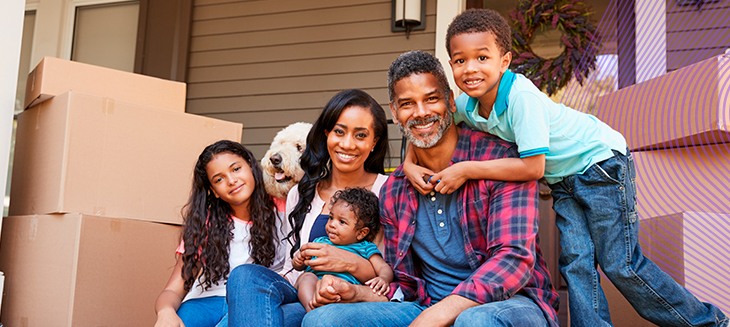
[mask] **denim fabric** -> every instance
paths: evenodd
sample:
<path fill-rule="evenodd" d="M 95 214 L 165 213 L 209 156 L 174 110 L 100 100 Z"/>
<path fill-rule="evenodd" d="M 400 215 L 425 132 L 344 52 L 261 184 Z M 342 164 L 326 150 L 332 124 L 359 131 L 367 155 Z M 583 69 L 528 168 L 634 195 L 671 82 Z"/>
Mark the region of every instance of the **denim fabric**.
<path fill-rule="evenodd" d="M 583 174 L 568 176 L 560 182 L 550 185 L 554 201 L 553 207 L 557 215 L 557 225 L 561 234 L 560 270 L 568 285 L 571 326 L 577 327 L 586 326 L 594 327 L 611 325 L 606 298 L 601 288 L 596 265 L 600 265 L 605 274 L 642 317 L 660 326 L 723 326 L 727 318 L 717 307 L 700 301 L 642 254 L 638 240 L 639 223 L 636 207 L 635 169 L 633 159 L 628 151 L 626 156 L 614 150 L 614 157 L 593 165 Z"/>
<path fill-rule="evenodd" d="M 237 267 L 230 273 L 227 286 L 227 293 L 229 310 L 228 314 L 229 326 L 299 326 L 306 310 L 299 302 L 296 289 L 286 280 L 275 272 L 263 266 L 252 264 L 245 264 Z"/>
<path fill-rule="evenodd" d="M 227 313 L 227 306 L 225 297 L 219 296 L 191 299 L 182 303 L 176 312 L 187 327 L 215 327 Z"/>
<path fill-rule="evenodd" d="M 385 327 L 408 326 L 426 307 L 414 302 L 364 302 L 366 303 L 342 304 L 331 304 L 316 309 L 310 312 L 305 317 L 301 327 L 360 326 L 380 326 Z M 539 306 L 533 300 L 521 295 L 517 295 L 507 300 L 488 303 L 467 309 L 460 314 L 454 323 L 454 327 L 503 326 L 548 326 L 548 322 Z"/>
<path fill-rule="evenodd" d="M 347 327 L 351 326 L 356 327 L 364 326 L 373 327 L 386 327 L 407 326 L 426 308 L 415 302 L 362 302 L 360 303 L 336 303 L 323 306 L 311 311 L 306 314 L 302 323 L 302 327 L 330 327 L 334 326 L 343 327 Z"/>

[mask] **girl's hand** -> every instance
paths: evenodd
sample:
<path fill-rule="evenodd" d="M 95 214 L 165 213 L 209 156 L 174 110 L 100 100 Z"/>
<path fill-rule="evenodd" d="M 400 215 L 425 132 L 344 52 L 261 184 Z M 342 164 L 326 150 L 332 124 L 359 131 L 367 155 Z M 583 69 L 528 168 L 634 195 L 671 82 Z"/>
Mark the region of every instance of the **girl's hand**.
<path fill-rule="evenodd" d="M 433 175 L 430 182 L 435 184 L 434 190 L 442 194 L 451 194 L 462 186 L 468 178 L 466 174 L 468 162 L 458 162 Z"/>
<path fill-rule="evenodd" d="M 372 289 L 374 294 L 381 295 L 386 295 L 390 290 L 389 283 L 379 277 L 374 277 L 376 278 L 371 279 L 364 283 L 367 285 Z"/>
<path fill-rule="evenodd" d="M 434 189 L 434 185 L 425 181 L 431 176 L 435 173 L 429 169 L 419 166 L 409 161 L 403 161 L 403 170 L 408 180 L 419 193 L 426 195 Z"/>
<path fill-rule="evenodd" d="M 154 327 L 184 327 L 185 325 L 175 311 L 172 308 L 159 311 L 157 315 L 157 319 Z"/>

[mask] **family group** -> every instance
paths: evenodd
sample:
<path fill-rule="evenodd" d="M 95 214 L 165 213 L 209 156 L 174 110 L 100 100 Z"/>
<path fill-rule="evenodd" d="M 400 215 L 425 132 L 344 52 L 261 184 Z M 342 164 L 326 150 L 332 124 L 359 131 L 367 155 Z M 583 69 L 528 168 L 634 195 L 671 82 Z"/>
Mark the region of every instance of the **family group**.
<path fill-rule="evenodd" d="M 492 10 L 466 10 L 449 24 L 446 44 L 454 80 L 463 93 L 455 99 L 440 61 L 426 51 L 405 52 L 391 63 L 387 76 L 390 114 L 409 144 L 405 160 L 391 175 L 384 175 L 384 162 L 388 152 L 386 111 L 363 90 L 344 90 L 330 99 L 313 125 L 300 161 L 305 176 L 288 194 L 285 216 L 281 218 L 263 187 L 262 169 L 250 151 L 237 142 L 219 141 L 205 148 L 197 160 L 189 201 L 184 209 L 184 229 L 173 274 L 156 302 L 157 326 L 558 326 L 558 298 L 540 250 L 538 238 L 538 179 L 544 178 L 551 189 L 561 238 L 560 271 L 568 286 L 571 326 L 612 326 L 607 302 L 599 282 L 598 266 L 642 317 L 660 326 L 727 326 L 729 320 L 716 306 L 700 301 L 643 255 L 638 240 L 634 163 L 623 136 L 595 117 L 553 102 L 525 77 L 508 70 L 512 58 L 510 29 L 505 19 Z"/>

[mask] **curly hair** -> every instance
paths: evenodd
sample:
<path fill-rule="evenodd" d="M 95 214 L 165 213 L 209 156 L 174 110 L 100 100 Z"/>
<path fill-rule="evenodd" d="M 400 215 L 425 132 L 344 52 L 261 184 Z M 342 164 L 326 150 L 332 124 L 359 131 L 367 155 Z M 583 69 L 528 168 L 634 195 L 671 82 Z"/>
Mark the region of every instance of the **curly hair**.
<path fill-rule="evenodd" d="M 369 232 L 364 239 L 372 241 L 377 234 L 380 228 L 379 201 L 378 197 L 372 192 L 364 188 L 356 187 L 358 188 L 347 188 L 335 192 L 330 201 L 330 206 L 334 206 L 338 201 L 342 201 L 351 209 L 358 220 L 358 227 L 369 227 Z"/>
<path fill-rule="evenodd" d="M 254 178 L 255 186 L 249 202 L 249 210 L 252 223 L 249 242 L 254 263 L 266 266 L 273 264 L 278 238 L 275 230 L 277 218 L 273 201 L 264 190 L 262 170 L 257 160 L 250 151 L 237 142 L 221 140 L 206 147 L 199 156 L 193 172 L 192 186 L 189 199 L 181 211 L 184 220 L 183 237 L 185 251 L 182 255 L 184 287 L 186 291 L 190 290 L 196 278 L 200 278 L 201 284 L 205 291 L 230 273 L 229 260 L 229 245 L 233 235 L 234 223 L 231 218 L 233 211 L 229 204 L 215 196 L 211 189 L 211 184 L 206 171 L 207 164 L 218 154 L 229 153 L 239 156 L 247 162 L 251 169 Z"/>
<path fill-rule="evenodd" d="M 342 90 L 330 99 L 313 125 L 307 137 L 307 146 L 300 158 L 300 165 L 305 173 L 298 184 L 299 200 L 288 217 L 292 228 L 287 238 L 292 247 L 290 255 L 292 256 L 299 248 L 301 244 L 300 233 L 304 222 L 304 218 L 311 209 L 311 203 L 314 198 L 317 185 L 320 181 L 329 180 L 332 168 L 327 145 L 327 137 L 326 132 L 332 130 L 343 111 L 351 106 L 357 106 L 369 109 L 373 117 L 373 128 L 377 141 L 373 150 L 369 155 L 364 164 L 365 171 L 372 173 L 384 174 L 384 161 L 389 151 L 388 145 L 387 122 L 385 112 L 378 102 L 367 93 L 358 89 Z"/>
<path fill-rule="evenodd" d="M 498 47 L 499 47 L 502 55 L 511 50 L 512 37 L 511 34 L 511 29 L 506 19 L 496 11 L 491 9 L 469 9 L 456 16 L 447 28 L 446 41 L 447 52 L 451 57 L 451 47 L 450 43 L 451 39 L 457 35 L 468 33 L 491 32 L 494 36 Z"/>
<path fill-rule="evenodd" d="M 444 93 L 446 103 L 450 103 L 451 90 L 446 75 L 440 62 L 430 53 L 418 50 L 403 53 L 391 63 L 388 72 L 387 78 L 389 98 L 391 102 L 395 100 L 395 84 L 402 79 L 415 74 L 431 73 L 437 80 L 441 89 Z"/>

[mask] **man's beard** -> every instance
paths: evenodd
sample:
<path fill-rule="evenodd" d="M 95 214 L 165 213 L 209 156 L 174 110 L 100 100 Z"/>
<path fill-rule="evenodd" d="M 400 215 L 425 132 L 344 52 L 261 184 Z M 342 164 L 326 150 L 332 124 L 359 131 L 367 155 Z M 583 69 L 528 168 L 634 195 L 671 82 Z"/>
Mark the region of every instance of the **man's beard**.
<path fill-rule="evenodd" d="M 406 127 L 405 127 L 399 123 L 398 126 L 402 133 L 407 138 L 409 142 L 418 148 L 426 149 L 435 146 L 443 136 L 445 131 L 453 124 L 453 114 L 450 110 L 446 110 L 446 117 L 435 115 L 424 118 L 410 120 L 406 122 Z M 419 135 L 420 137 L 415 136 L 411 128 L 416 125 L 424 125 L 435 121 L 439 127 L 435 134 L 427 135 Z"/>

